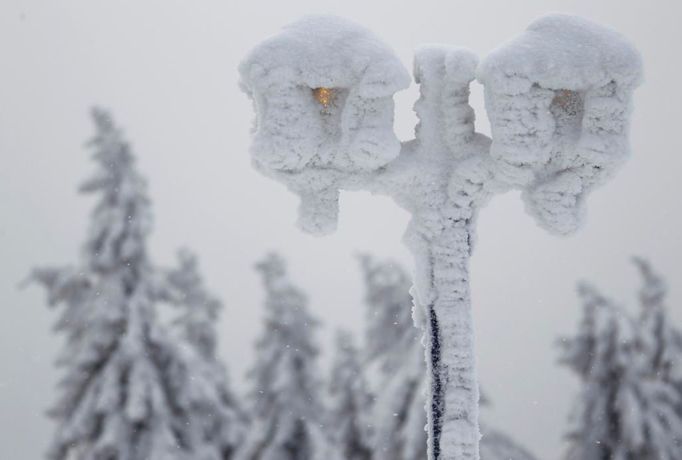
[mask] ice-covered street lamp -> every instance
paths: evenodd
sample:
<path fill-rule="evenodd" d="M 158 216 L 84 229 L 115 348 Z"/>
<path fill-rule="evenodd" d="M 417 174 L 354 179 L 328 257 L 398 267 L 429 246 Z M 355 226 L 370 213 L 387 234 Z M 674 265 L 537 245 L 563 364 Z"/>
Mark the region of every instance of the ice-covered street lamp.
<path fill-rule="evenodd" d="M 639 54 L 620 34 L 573 15 L 552 15 L 536 20 L 524 33 L 492 52 L 481 64 L 473 53 L 461 48 L 439 45 L 422 46 L 416 53 L 413 74 L 422 94 L 414 107 L 419 119 L 415 139 L 401 144 L 393 132 L 394 94 L 410 84 L 409 74 L 393 52 L 367 29 L 337 17 L 315 16 L 302 19 L 256 47 L 240 65 L 242 87 L 253 100 L 256 112 L 251 154 L 256 169 L 284 183 L 301 198 L 298 224 L 306 231 L 321 234 L 336 230 L 339 190 L 365 190 L 390 196 L 412 216 L 405 238 L 416 260 L 414 296 L 416 322 L 423 329 L 427 372 L 428 453 L 430 459 L 479 460 L 478 387 L 475 370 L 474 341 L 469 286 L 469 265 L 478 211 L 493 194 L 520 189 L 528 211 L 546 230 L 563 235 L 575 231 L 583 218 L 587 194 L 616 171 L 627 157 L 631 94 L 642 78 Z M 484 85 L 487 114 L 491 122 L 492 140 L 474 130 L 474 111 L 468 103 L 470 82 L 476 79 Z"/>

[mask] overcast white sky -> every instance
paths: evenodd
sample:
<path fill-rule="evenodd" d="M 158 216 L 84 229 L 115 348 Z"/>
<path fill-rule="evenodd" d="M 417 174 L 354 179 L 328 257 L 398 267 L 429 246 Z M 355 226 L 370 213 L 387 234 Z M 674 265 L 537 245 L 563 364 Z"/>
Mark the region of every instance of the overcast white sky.
<path fill-rule="evenodd" d="M 82 142 L 92 133 L 86 110 L 94 102 L 111 108 L 133 143 L 142 172 L 148 176 L 156 219 L 151 251 L 157 263 L 171 263 L 176 247 L 186 244 L 199 253 L 210 286 L 222 296 L 227 308 L 220 325 L 221 353 L 229 364 L 234 384 L 240 389 L 261 315 L 259 282 L 251 267 L 266 250 L 277 249 L 289 259 L 294 278 L 311 293 L 312 309 L 325 322 L 324 341 L 333 327 L 345 326 L 361 332 L 363 315 L 361 282 L 353 254 L 359 250 L 412 262 L 400 240 L 408 217 L 389 200 L 358 193 L 343 195 L 339 232 L 321 239 L 302 234 L 294 227 L 296 198 L 278 184 L 251 171 L 247 150 L 252 106 L 237 87 L 237 64 L 253 44 L 305 13 L 333 12 L 367 25 L 390 44 L 410 68 L 413 48 L 430 41 L 467 46 L 481 55 L 523 30 L 532 19 L 551 11 L 573 12 L 612 26 L 630 38 L 644 54 L 646 83 L 637 93 L 632 137 L 634 157 L 614 180 L 591 197 L 588 223 L 578 236 L 566 239 L 552 237 L 534 225 L 515 194 L 498 197 L 482 212 L 472 277 L 481 381 L 495 404 L 486 419 L 514 436 L 544 459 L 556 459 L 562 451 L 561 438 L 576 387 L 571 375 L 555 365 L 557 335 L 573 331 L 579 314 L 574 292 L 575 280 L 589 278 L 623 301 L 631 301 L 637 279 L 628 259 L 632 253 L 648 256 L 667 277 L 673 290 L 669 301 L 677 319 L 682 320 L 680 309 L 680 193 L 682 96 L 680 90 L 680 1 L 416 1 L 412 2 L 353 0 L 222 1 L 134 0 L 33 1 L 0 0 L 0 306 L 0 459 L 37 460 L 45 450 L 53 428 L 43 412 L 53 399 L 57 374 L 51 365 L 59 342 L 50 332 L 53 315 L 43 306 L 44 296 L 38 289 L 15 290 L 32 265 L 76 263 L 92 202 L 74 193 L 77 185 L 92 169 Z M 418 95 L 415 85 L 397 96 L 396 129 L 402 139 L 410 138 L 416 120 L 410 108 Z M 472 90 L 481 130 L 488 131 L 479 85 Z"/>

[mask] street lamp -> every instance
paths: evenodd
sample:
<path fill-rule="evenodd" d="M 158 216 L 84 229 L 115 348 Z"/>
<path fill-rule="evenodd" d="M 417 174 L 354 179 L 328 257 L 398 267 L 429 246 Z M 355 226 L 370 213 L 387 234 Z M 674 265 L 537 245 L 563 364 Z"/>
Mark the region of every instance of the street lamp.
<path fill-rule="evenodd" d="M 574 232 L 582 221 L 587 193 L 611 175 L 627 156 L 631 94 L 642 78 L 639 53 L 618 33 L 581 18 L 565 15 L 551 15 L 533 22 L 524 33 L 497 49 L 479 64 L 476 55 L 462 48 L 439 45 L 422 46 L 415 54 L 414 76 L 421 89 L 415 110 L 419 119 L 415 139 L 400 144 L 393 131 L 394 93 L 409 86 L 410 76 L 396 56 L 367 29 L 337 17 L 307 16 L 256 47 L 240 65 L 241 85 L 254 102 L 256 114 L 251 153 L 256 169 L 282 182 L 300 196 L 299 226 L 306 231 L 321 234 L 336 230 L 339 190 L 365 190 L 390 196 L 412 216 L 404 238 L 415 258 L 414 317 L 423 332 L 427 370 L 428 455 L 430 459 L 479 460 L 478 398 L 469 281 L 469 261 L 474 241 L 476 214 L 492 195 L 514 189 L 521 190 L 527 210 L 543 228 L 560 235 Z M 474 131 L 474 112 L 469 103 L 469 84 L 476 78 L 484 85 L 487 113 L 491 123 L 492 139 Z"/>

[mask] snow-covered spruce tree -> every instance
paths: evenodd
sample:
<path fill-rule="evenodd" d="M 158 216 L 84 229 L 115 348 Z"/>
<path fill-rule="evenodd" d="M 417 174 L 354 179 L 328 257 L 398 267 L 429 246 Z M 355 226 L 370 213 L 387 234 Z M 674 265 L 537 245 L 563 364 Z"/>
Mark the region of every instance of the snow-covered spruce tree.
<path fill-rule="evenodd" d="M 577 336 L 561 341 L 562 351 L 561 363 L 571 368 L 580 378 L 582 386 L 576 410 L 573 415 L 573 427 L 568 435 L 570 446 L 566 457 L 571 460 L 674 460 L 679 458 L 679 448 L 675 443 L 674 433 L 682 433 L 682 422 L 674 409 L 679 402 L 679 397 L 672 386 L 648 372 L 640 348 L 634 322 L 625 313 L 591 286 L 583 284 L 579 289 L 584 307 L 584 314 Z"/>
<path fill-rule="evenodd" d="M 300 196 L 299 225 L 306 231 L 322 234 L 336 230 L 340 191 L 361 189 L 390 196 L 412 216 L 404 239 L 415 257 L 415 318 L 423 332 L 427 363 L 428 454 L 430 459 L 479 460 L 478 385 L 475 369 L 474 332 L 469 283 L 469 263 L 475 240 L 477 211 L 495 194 L 520 189 L 529 214 L 544 228 L 559 235 L 576 232 L 584 218 L 587 195 L 615 172 L 627 157 L 631 96 L 641 77 L 641 58 L 629 42 L 612 30 L 571 15 L 550 15 L 533 22 L 524 33 L 495 50 L 479 64 L 478 58 L 466 49 L 441 45 L 423 46 L 417 51 L 413 68 L 421 97 L 414 106 L 419 119 L 415 139 L 401 143 L 393 131 L 395 93 L 411 84 L 408 72 L 391 49 L 363 27 L 334 16 L 310 16 L 297 21 L 256 47 L 240 65 L 241 86 L 253 101 L 256 112 L 251 153 L 255 168 L 283 183 Z M 491 125 L 492 139 L 475 131 L 473 109 L 469 104 L 469 85 L 476 78 L 485 86 L 486 109 Z"/>
<path fill-rule="evenodd" d="M 373 428 L 369 412 L 372 398 L 369 392 L 360 359 L 359 352 L 354 343 L 352 335 L 346 331 L 338 331 L 336 339 L 336 351 L 329 382 L 329 394 L 330 398 L 328 427 L 335 450 L 346 460 L 372 460 L 372 442 L 371 437 Z"/>
<path fill-rule="evenodd" d="M 284 260 L 276 254 L 270 254 L 256 266 L 262 277 L 266 294 L 265 307 L 265 328 L 256 345 L 255 363 L 249 375 L 253 383 L 251 395 L 254 403 L 251 412 L 252 425 L 244 445 L 237 457 L 243 460 L 325 460 L 335 458 L 334 450 L 330 445 L 324 426 L 326 415 L 320 399 L 321 382 L 317 365 L 318 348 L 312 336 L 319 323 L 307 310 L 308 299 L 303 292 L 291 284 L 288 278 Z"/>
<path fill-rule="evenodd" d="M 419 341 L 419 332 L 411 318 L 412 299 L 409 293 L 410 278 L 399 265 L 391 261 L 380 261 L 366 255 L 360 258 L 365 287 L 365 300 L 367 307 L 367 320 L 365 358 L 369 365 L 377 367 L 379 373 L 373 413 L 374 437 L 374 460 L 418 460 L 426 458 L 426 414 L 424 410 L 425 398 L 424 352 Z"/>
<path fill-rule="evenodd" d="M 49 455 L 50 459 L 161 460 L 195 458 L 185 430 L 187 420 L 172 385 L 178 354 L 172 339 L 156 318 L 155 304 L 158 281 L 147 254 L 146 243 L 151 227 L 151 212 L 145 182 L 136 170 L 130 147 L 106 111 L 95 109 L 92 114 L 97 132 L 89 144 L 93 151 L 98 170 L 81 188 L 83 192 L 97 196 L 82 261 L 77 267 L 35 269 L 33 278 L 45 286 L 50 304 L 63 308 L 56 329 L 66 336 L 67 342 L 58 362 L 65 374 L 60 384 L 61 394 L 51 413 L 58 426 Z"/>
<path fill-rule="evenodd" d="M 562 338 L 560 345 L 562 349 L 560 363 L 569 367 L 581 380 L 582 387 L 578 402 L 573 414 L 573 427 L 567 435 L 570 443 L 567 458 L 571 460 L 609 460 L 619 458 L 615 456 L 622 438 L 621 411 L 617 404 L 624 386 L 628 382 L 625 376 L 628 366 L 632 365 L 631 340 L 630 331 L 626 330 L 628 326 L 621 316 L 616 314 L 615 307 L 593 287 L 582 283 L 579 287 L 579 292 L 583 306 L 583 316 L 576 336 L 571 338 Z"/>
<path fill-rule="evenodd" d="M 174 324 L 180 336 L 178 349 L 183 359 L 176 363 L 177 367 L 169 384 L 173 392 L 183 398 L 178 402 L 187 414 L 186 432 L 194 449 L 193 459 L 230 459 L 243 440 L 248 422 L 244 412 L 230 388 L 226 370 L 216 356 L 217 337 L 215 329 L 222 303 L 206 289 L 199 269 L 197 257 L 186 249 L 179 252 L 179 267 L 167 272 L 166 286 L 167 300 L 182 309 Z"/>
<path fill-rule="evenodd" d="M 682 331 L 673 324 L 668 312 L 666 304 L 667 287 L 665 282 L 653 269 L 648 261 L 642 258 L 634 258 L 634 262 L 638 269 L 642 279 L 642 286 L 639 293 L 638 344 L 643 362 L 643 370 L 651 379 L 659 381 L 664 385 L 676 391 L 678 404 L 676 405 L 677 419 L 682 421 Z M 649 434 L 652 444 L 667 445 L 673 443 L 678 452 L 682 453 L 682 428 L 677 431 L 671 430 L 664 427 L 658 427 Z"/>
<path fill-rule="evenodd" d="M 672 324 L 665 301 L 667 293 L 667 286 L 665 282 L 653 269 L 647 260 L 635 257 L 634 262 L 638 269 L 642 278 L 642 286 L 639 293 L 640 314 L 639 319 L 639 332 L 640 344 L 647 364 L 650 368 L 650 372 L 671 383 L 682 388 L 682 332 Z"/>

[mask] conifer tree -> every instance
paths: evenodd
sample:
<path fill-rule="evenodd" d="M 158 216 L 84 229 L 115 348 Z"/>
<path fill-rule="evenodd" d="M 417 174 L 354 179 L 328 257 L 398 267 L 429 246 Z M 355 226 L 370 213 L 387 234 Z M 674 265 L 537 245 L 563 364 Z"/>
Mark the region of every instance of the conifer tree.
<path fill-rule="evenodd" d="M 673 325 L 665 302 L 667 294 L 667 286 L 664 280 L 653 269 L 647 260 L 635 257 L 634 262 L 639 271 L 642 281 L 639 296 L 640 313 L 639 317 L 640 341 L 643 353 L 651 372 L 676 385 L 682 385 L 682 332 Z"/>
<path fill-rule="evenodd" d="M 136 170 L 131 148 L 106 110 L 94 109 L 92 113 L 96 132 L 89 144 L 98 168 L 95 174 L 81 186 L 81 191 L 97 197 L 97 203 L 91 217 L 90 230 L 84 247 L 82 260 L 76 267 L 35 269 L 33 279 L 45 286 L 50 304 L 62 308 L 56 329 L 66 336 L 66 345 L 57 362 L 64 372 L 58 401 L 50 413 L 59 425 L 49 454 L 50 459 L 159 460 L 199 458 L 186 429 L 189 419 L 175 384 L 179 369 L 186 369 L 174 340 L 157 318 L 156 306 L 160 289 L 157 273 L 148 256 L 146 245 L 151 228 L 151 211 L 145 182 Z"/>
<path fill-rule="evenodd" d="M 365 286 L 365 301 L 368 309 L 366 339 L 366 358 L 370 365 L 378 366 L 381 391 L 377 392 L 374 409 L 375 438 L 374 443 L 374 458 L 380 460 L 420 460 L 426 458 L 426 421 L 424 385 L 425 366 L 424 353 L 419 340 L 419 331 L 414 325 L 411 317 L 412 299 L 409 293 L 411 282 L 409 277 L 401 267 L 391 261 L 379 261 L 363 255 L 361 262 Z"/>
<path fill-rule="evenodd" d="M 622 437 L 621 411 L 616 403 L 620 398 L 626 381 L 625 376 L 632 354 L 628 352 L 631 340 L 622 317 L 616 316 L 614 306 L 593 287 L 583 283 L 579 288 L 579 292 L 583 306 L 583 316 L 576 337 L 561 340 L 562 351 L 561 363 L 567 366 L 579 376 L 583 386 L 573 421 L 574 425 L 568 436 L 570 443 L 568 454 L 569 459 L 595 460 L 614 459 Z"/>
<path fill-rule="evenodd" d="M 643 360 L 643 371 L 650 380 L 659 381 L 661 386 L 668 388 L 678 395 L 671 398 L 678 400 L 675 408 L 677 415 L 674 419 L 682 422 L 682 333 L 672 322 L 666 305 L 667 287 L 665 280 L 655 272 L 650 263 L 645 259 L 635 257 L 634 261 L 642 280 L 642 285 L 639 292 L 638 344 L 640 353 Z M 676 448 L 678 452 L 682 452 L 682 428 L 676 431 L 670 427 L 656 427 L 651 429 L 652 443 L 663 445 L 671 445 L 670 450 Z"/>
<path fill-rule="evenodd" d="M 567 457 L 572 460 L 673 460 L 679 457 L 679 449 L 675 446 L 673 433 L 682 433 L 682 424 L 674 409 L 678 401 L 678 396 L 670 385 L 648 371 L 634 322 L 625 313 L 591 286 L 582 285 L 579 290 L 584 308 L 584 316 L 577 335 L 562 342 L 563 352 L 561 362 L 573 370 L 581 380 L 582 386 L 577 410 L 573 415 L 573 427 L 569 434 L 570 445 Z"/>
<path fill-rule="evenodd" d="M 247 423 L 246 416 L 230 388 L 226 371 L 216 355 L 217 338 L 215 328 L 223 304 L 205 288 L 199 269 L 197 257 L 188 250 L 183 250 L 178 253 L 179 267 L 168 272 L 167 279 L 169 290 L 168 299 L 182 310 L 174 323 L 180 336 L 180 343 L 185 342 L 188 346 L 180 346 L 179 350 L 183 359 L 179 361 L 176 376 L 172 381 L 176 393 L 183 396 L 181 403 L 188 415 L 187 430 L 191 445 L 195 447 L 195 459 L 230 459 L 244 438 Z"/>
<path fill-rule="evenodd" d="M 372 447 L 371 442 L 372 426 L 368 412 L 371 402 L 371 398 L 360 361 L 359 352 L 354 343 L 352 335 L 346 331 L 340 331 L 336 338 L 336 354 L 331 373 L 329 385 L 329 392 L 331 401 L 330 418 L 327 425 L 332 432 L 332 439 L 336 450 L 347 460 L 370 460 L 372 456 Z"/>
<path fill-rule="evenodd" d="M 262 277 L 266 295 L 265 328 L 256 346 L 257 352 L 254 366 L 249 375 L 253 383 L 252 398 L 254 402 L 252 413 L 253 424 L 244 446 L 240 451 L 239 458 L 247 460 L 325 460 L 335 458 L 324 431 L 325 411 L 320 401 L 320 381 L 317 366 L 318 348 L 312 336 L 319 323 L 308 311 L 308 300 L 303 292 L 291 284 L 287 275 L 284 260 L 276 254 L 270 254 L 256 266 Z"/>

